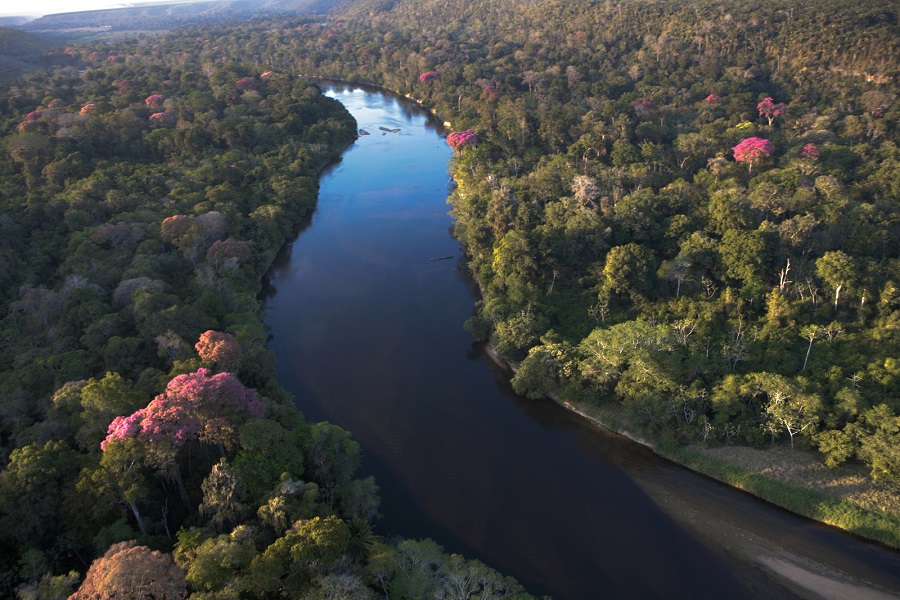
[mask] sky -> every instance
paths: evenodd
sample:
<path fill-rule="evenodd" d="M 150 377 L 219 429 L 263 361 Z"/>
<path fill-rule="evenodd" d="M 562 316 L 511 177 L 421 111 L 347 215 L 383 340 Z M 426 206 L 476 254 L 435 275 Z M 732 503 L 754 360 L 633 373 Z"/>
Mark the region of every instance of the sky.
<path fill-rule="evenodd" d="M 173 0 L 20 0 L 0 0 L 0 17 L 11 16 L 29 16 L 36 17 L 48 14 L 66 12 L 75 12 L 89 10 L 116 8 L 137 4 L 146 5 L 170 3 L 174 3 Z"/>

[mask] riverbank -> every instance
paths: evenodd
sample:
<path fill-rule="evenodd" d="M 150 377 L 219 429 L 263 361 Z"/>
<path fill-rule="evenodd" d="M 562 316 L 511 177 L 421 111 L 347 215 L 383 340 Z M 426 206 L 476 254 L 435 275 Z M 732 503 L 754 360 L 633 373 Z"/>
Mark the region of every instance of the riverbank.
<path fill-rule="evenodd" d="M 740 447 L 707 448 L 699 445 L 687 447 L 670 443 L 660 444 L 645 438 L 628 428 L 618 407 L 583 403 L 578 405 L 552 398 L 556 402 L 597 426 L 624 436 L 650 449 L 661 456 L 694 471 L 746 492 L 797 514 L 896 549 L 900 547 L 900 490 L 871 482 L 861 468 L 843 466 L 838 469 L 827 469 L 815 454 L 798 450 L 793 452 L 761 451 Z M 506 363 L 489 344 L 485 349 L 495 362 L 514 372 L 517 365 Z M 384 90 L 377 85 L 343 81 L 348 85 Z M 427 109 L 420 101 L 389 89 L 392 94 L 410 100 Z M 802 465 L 804 477 L 797 477 Z"/>
<path fill-rule="evenodd" d="M 900 548 L 900 492 L 896 487 L 872 483 L 861 467 L 827 468 L 812 452 L 779 448 L 764 450 L 734 446 L 715 448 L 654 443 L 626 428 L 624 415 L 619 407 L 579 404 L 563 401 L 554 394 L 548 394 L 549 399 L 598 427 L 622 436 L 650 449 L 663 458 L 792 512 L 895 549 Z M 887 589 L 875 583 L 848 575 L 841 567 L 818 556 L 800 555 L 781 540 L 754 528 L 752 522 L 740 522 L 715 514 L 707 499 L 686 489 L 673 490 L 671 483 L 663 484 L 654 477 L 637 477 L 637 482 L 669 515 L 708 541 L 711 547 L 724 548 L 726 552 L 759 566 L 802 597 L 842 600 L 882 600 L 900 598 L 900 590 Z M 492 345 L 486 343 L 485 352 L 494 362 L 511 373 L 519 366 L 503 359 Z"/>
<path fill-rule="evenodd" d="M 590 421 L 653 449 L 657 454 L 692 470 L 742 490 L 790 511 L 895 549 L 900 548 L 900 491 L 894 486 L 872 482 L 862 467 L 844 466 L 830 470 L 814 452 L 779 447 L 763 450 L 740 446 L 708 447 L 700 445 L 685 446 L 674 443 L 654 444 L 630 433 L 621 424 L 623 417 L 612 407 L 577 407 L 567 403 L 560 403 Z"/>
<path fill-rule="evenodd" d="M 564 598 L 595 598 L 598 589 L 614 590 L 610 597 L 779 598 L 805 598 L 756 560 L 758 554 L 730 550 L 742 537 L 716 547 L 715 534 L 734 521 L 772 546 L 787 529 L 786 550 L 822 565 L 844 564 L 857 580 L 871 577 L 859 564 L 876 564 L 871 547 L 688 471 L 603 431 L 550 402 L 535 402 L 511 395 L 508 372 L 490 367 L 471 352 L 472 338 L 459 324 L 471 314 L 474 288 L 456 264 L 428 260 L 458 252 L 458 244 L 445 234 L 451 221 L 444 211 L 447 147 L 433 129 L 420 140 L 406 120 L 420 111 L 400 96 L 385 98 L 339 86 L 333 93 L 370 123 L 403 128 L 404 135 L 364 138 L 321 183 L 322 195 L 313 225 L 291 246 L 291 262 L 282 261 L 276 294 L 267 304 L 266 324 L 275 334 L 271 342 L 286 382 L 309 419 L 333 422 L 354 432 L 386 500 L 381 531 L 431 538 L 458 553 L 474 555 L 520 579 L 537 592 Z M 725 522 L 704 536 L 681 522 L 686 513 L 697 520 Z M 896 573 L 896 553 L 876 550 L 881 573 Z M 900 581 L 892 575 L 873 578 L 885 589 L 900 589 Z M 553 506 L 567 507 L 557 518 L 542 519 Z M 433 151 L 437 160 L 418 160 Z"/>
<path fill-rule="evenodd" d="M 626 428 L 624 415 L 619 407 L 579 404 L 563 401 L 554 394 L 549 394 L 550 399 L 599 427 L 623 436 L 654 451 L 661 456 L 694 471 L 751 494 L 787 510 L 895 549 L 900 549 L 900 486 L 873 482 L 861 466 L 846 465 L 830 470 L 814 452 L 776 447 L 764 450 L 738 446 L 708 447 L 700 445 L 685 446 L 675 443 L 654 443 Z M 518 366 L 504 360 L 489 343 L 484 349 L 493 361 L 514 373 Z"/>

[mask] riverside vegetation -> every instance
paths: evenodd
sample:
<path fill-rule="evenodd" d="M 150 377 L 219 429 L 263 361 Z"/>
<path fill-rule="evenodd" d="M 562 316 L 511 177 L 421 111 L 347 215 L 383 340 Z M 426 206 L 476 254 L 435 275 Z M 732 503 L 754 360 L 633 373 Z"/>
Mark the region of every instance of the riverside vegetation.
<path fill-rule="evenodd" d="M 712 1 L 673 3 L 406 1 L 344 4 L 329 21 L 303 20 L 220 29 L 221 38 L 198 51 L 207 60 L 227 59 L 249 46 L 269 66 L 381 85 L 411 96 L 479 141 L 461 146 L 451 166 L 458 187 L 450 199 L 455 228 L 484 296 L 469 327 L 478 338 L 489 340 L 504 359 L 521 365 L 512 383 L 525 396 L 551 395 L 642 436 L 665 454 L 803 513 L 897 547 L 900 543 L 897 478 L 900 473 L 898 350 L 898 269 L 897 17 L 877 2 L 754 2 L 728 7 Z M 801 485 L 742 468 L 733 454 L 707 450 L 738 445 L 757 448 L 786 445 L 805 463 L 808 451 L 818 452 L 823 468 Z M 826 466 L 862 491 L 835 494 Z M 869 482 L 860 486 L 857 464 L 868 470 Z"/>
<path fill-rule="evenodd" d="M 433 597 L 456 587 L 488 597 L 528 598 L 519 584 L 480 563 L 445 553 L 431 541 L 386 541 L 373 537 L 371 524 L 379 509 L 378 489 L 372 477 L 357 477 L 361 450 L 347 431 L 328 423 L 308 423 L 278 383 L 257 296 L 263 276 L 277 251 L 315 204 L 318 172 L 355 138 L 356 125 L 346 110 L 305 79 L 242 62 L 200 60 L 194 53 L 207 39 L 182 32 L 166 37 L 52 50 L 40 60 L 47 66 L 13 81 L 0 91 L 0 376 L 0 440 L 4 465 L 0 477 L 0 596 L 24 598 L 306 598 Z"/>
<path fill-rule="evenodd" d="M 346 3 L 328 18 L 293 18 L 182 29 L 158 38 L 68 47 L 44 56 L 57 65 L 13 81 L 0 93 L 0 195 L 0 362 L 0 432 L 6 463 L 0 479 L 5 590 L 23 597 L 65 595 L 97 556 L 83 583 L 83 598 L 118 580 L 137 559 L 171 574 L 176 598 L 190 590 L 196 598 L 256 597 L 433 596 L 449 581 L 464 580 L 495 596 L 523 594 L 519 586 L 474 561 L 446 556 L 431 542 L 381 543 L 369 535 L 378 500 L 373 480 L 355 478 L 359 448 L 340 427 L 305 422 L 275 381 L 255 294 L 275 251 L 314 203 L 317 171 L 355 135 L 351 119 L 296 73 L 375 83 L 411 95 L 467 133 L 452 163 L 454 228 L 484 295 L 469 328 L 519 368 L 512 384 L 525 396 L 551 395 L 650 440 L 661 452 L 817 518 L 900 547 L 897 480 L 900 475 L 900 369 L 898 365 L 900 153 L 897 148 L 897 16 L 878 2 L 755 1 L 727 7 L 711 0 L 668 2 L 363 1 Z M 774 444 L 781 459 L 814 450 L 827 465 L 865 465 L 869 505 L 775 480 L 720 458 L 735 447 L 765 448 Z"/>

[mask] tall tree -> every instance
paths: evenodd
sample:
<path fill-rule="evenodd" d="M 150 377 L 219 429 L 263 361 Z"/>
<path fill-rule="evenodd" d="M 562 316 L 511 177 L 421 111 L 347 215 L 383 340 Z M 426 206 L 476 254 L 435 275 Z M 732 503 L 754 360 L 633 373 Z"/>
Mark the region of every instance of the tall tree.
<path fill-rule="evenodd" d="M 150 549 L 144 546 L 137 546 L 134 541 L 117 543 L 110 547 L 102 557 L 95 560 L 91 565 L 82 584 L 69 600 L 118 600 L 126 598 L 137 600 L 181 600 L 187 597 L 187 587 L 182 569 L 174 564 L 170 556 Z"/>

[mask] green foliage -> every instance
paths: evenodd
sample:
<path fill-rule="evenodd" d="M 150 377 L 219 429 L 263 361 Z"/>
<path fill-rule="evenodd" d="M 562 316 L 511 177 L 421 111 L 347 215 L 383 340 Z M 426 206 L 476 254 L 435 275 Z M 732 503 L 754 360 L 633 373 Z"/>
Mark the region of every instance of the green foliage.
<path fill-rule="evenodd" d="M 549 393 L 622 404 L 632 423 L 661 438 L 762 445 L 766 434 L 814 440 L 830 461 L 863 460 L 877 477 L 897 477 L 898 321 L 898 234 L 897 35 L 880 2 L 799 1 L 784 13 L 761 1 L 722 7 L 718 2 L 491 2 L 350 2 L 341 8 L 341 27 L 320 27 L 321 18 L 230 23 L 171 32 L 154 44 L 141 40 L 70 46 L 43 59 L 62 66 L 29 73 L 0 92 L 0 443 L 9 461 L 0 477 L 0 530 L 13 565 L 28 548 L 42 554 L 65 535 L 89 555 L 98 529 L 111 542 L 128 526 L 161 540 L 185 522 L 197 523 L 203 482 L 220 456 L 198 447 L 172 471 L 190 473 L 183 496 L 170 479 L 160 487 L 146 467 L 144 447 L 124 444 L 98 456 L 98 444 L 112 418 L 136 411 L 176 376 L 201 366 L 189 349 L 206 329 L 234 334 L 244 350 L 237 376 L 272 400 L 268 419 L 245 424 L 237 447 L 223 448 L 245 511 L 210 512 L 258 522 L 239 543 L 205 532 L 189 550 L 211 543 L 194 591 L 235 596 L 258 584 L 278 596 L 293 577 L 312 598 L 341 593 L 366 598 L 357 579 L 329 571 L 321 558 L 300 559 L 312 534 L 294 524 L 338 511 L 344 517 L 371 518 L 377 510 L 374 481 L 355 478 L 360 450 L 346 432 L 329 424 L 305 425 L 281 409 L 290 402 L 277 384 L 255 302 L 260 279 L 280 246 L 315 203 L 316 173 L 353 139 L 356 128 L 343 110 L 294 72 L 378 83 L 418 99 L 460 129 L 477 130 L 480 144 L 454 158 L 453 226 L 485 297 L 472 329 L 508 359 L 524 361 L 513 385 L 530 397 Z M 430 547 L 375 545 L 367 568 L 372 586 L 393 597 L 429 596 L 451 579 L 497 582 L 497 576 Z M 750 171 L 733 160 L 733 146 L 757 134 L 771 141 L 776 151 Z M 864 532 L 881 518 L 825 504 L 809 514 Z M 146 96 L 163 93 L 170 127 L 152 127 Z M 786 503 L 793 497 L 745 474 L 732 480 Z M 759 119 L 757 103 L 769 95 L 788 107 L 777 120 Z M 265 551 L 248 572 L 242 549 L 250 537 Z M 421 84 L 423 67 L 439 71 L 439 85 Z M 45 579 L 37 573 L 22 594 L 35 592 Z M 518 587 L 498 585 L 493 594 L 516 596 Z M 31 39 L 17 39 L 16 49 L 32 51 Z M 819 149 L 819 158 L 800 154 L 807 144 Z M 292 542 L 270 542 L 285 531 Z"/>
<path fill-rule="evenodd" d="M 247 526 L 239 526 L 229 534 L 225 534 L 205 540 L 192 550 L 190 560 L 178 560 L 179 565 L 185 569 L 185 579 L 192 589 L 202 592 L 224 592 L 239 593 L 242 588 L 241 576 L 247 572 L 253 558 L 257 553 L 253 531 Z"/>
<path fill-rule="evenodd" d="M 28 547 L 36 542 L 51 542 L 60 531 L 62 523 L 58 521 L 61 505 L 77 471 L 77 460 L 75 452 L 63 441 L 51 441 L 44 444 L 34 443 L 16 449 L 10 454 L 8 463 L 0 475 L 0 530 L 7 543 Z"/>
<path fill-rule="evenodd" d="M 250 576 L 255 590 L 262 593 L 273 594 L 279 597 L 289 597 L 309 587 L 313 577 L 317 574 L 326 572 L 327 567 L 337 560 L 348 547 L 350 536 L 347 526 L 333 515 L 323 519 L 316 517 L 308 521 L 299 521 L 280 538 L 253 559 L 250 569 Z"/>
<path fill-rule="evenodd" d="M 759 473 L 733 467 L 687 447 L 670 444 L 659 447 L 663 454 L 693 469 L 800 514 L 828 523 L 867 538 L 879 541 L 893 548 L 900 548 L 900 520 L 896 515 L 862 507 L 848 501 L 837 501 L 819 492 L 765 477 Z"/>
<path fill-rule="evenodd" d="M 270 493 L 284 474 L 298 479 L 304 472 L 303 437 L 304 429 L 299 428 L 289 431 L 276 421 L 261 419 L 252 419 L 240 427 L 240 449 L 234 460 L 234 469 L 244 491 L 255 501 L 259 501 Z"/>
<path fill-rule="evenodd" d="M 525 600 L 531 598 L 513 578 L 505 577 L 476 560 L 468 560 L 456 554 L 447 555 L 440 546 L 429 539 L 420 541 L 406 540 L 393 547 L 377 544 L 372 551 L 372 559 L 366 569 L 387 597 L 410 600 L 421 598 L 443 597 L 459 593 L 463 589 L 475 597 L 492 598 L 505 598 Z"/>
<path fill-rule="evenodd" d="M 356 127 L 345 110 L 307 81 L 280 74 L 242 95 L 233 86 L 237 78 L 258 76 L 262 71 L 220 60 L 216 69 L 202 68 L 206 60 L 183 60 L 194 34 L 179 33 L 154 48 L 134 40 L 70 48 L 52 55 L 66 65 L 31 74 L 0 92 L 0 236 L 0 436 L 3 456 L 10 458 L 0 477 L 0 531 L 6 560 L 25 552 L 52 552 L 57 566 L 76 568 L 114 543 L 138 536 L 162 547 L 182 523 L 207 522 L 220 529 L 251 518 L 278 488 L 281 476 L 302 477 L 308 455 L 326 461 L 315 470 L 329 486 L 327 503 L 321 504 L 316 484 L 307 484 L 289 506 L 290 522 L 346 509 L 348 518 L 375 516 L 377 487 L 370 479 L 352 480 L 360 452 L 347 433 L 311 437 L 305 424 L 283 408 L 270 411 L 280 420 L 249 423 L 240 433 L 240 446 L 209 449 L 197 445 L 166 463 L 165 480 L 155 477 L 146 446 L 133 439 L 112 441 L 99 452 L 112 419 L 140 411 L 175 376 L 196 371 L 200 364 L 191 347 L 205 330 L 218 330 L 222 339 L 239 341 L 245 360 L 204 349 L 203 358 L 231 370 L 272 399 L 284 400 L 259 320 L 257 296 L 261 278 L 278 249 L 315 203 L 317 173 L 354 137 Z M 41 572 L 29 577 L 23 595 L 71 582 L 62 576 Z M 247 567 L 262 541 L 250 534 L 242 538 Z M 149 115 L 157 110 L 168 116 L 157 129 Z M 160 106 L 147 107 L 144 98 L 163 93 Z"/>

